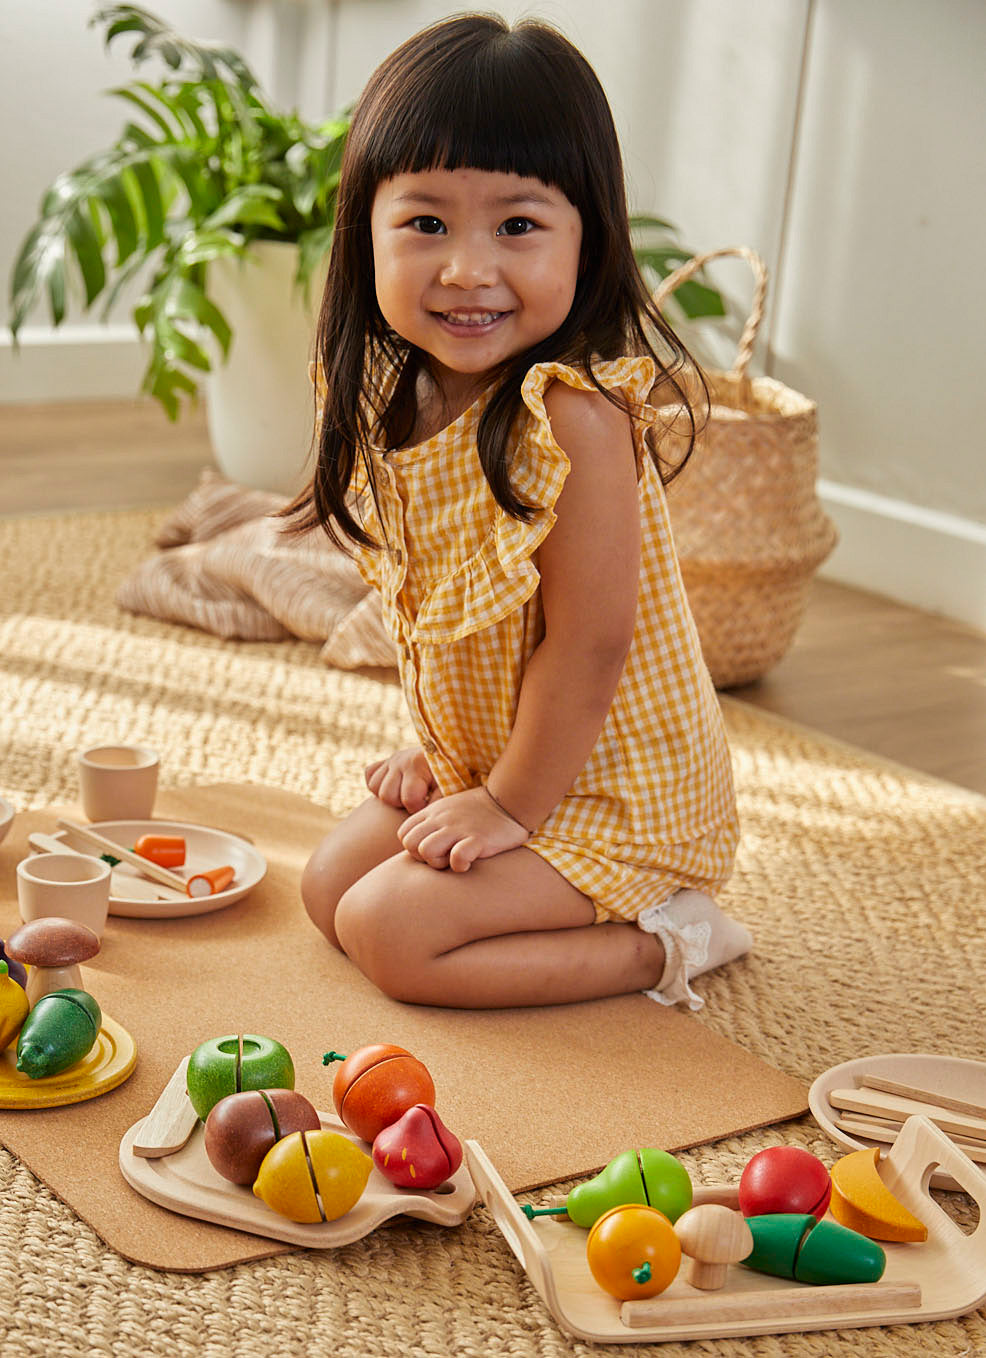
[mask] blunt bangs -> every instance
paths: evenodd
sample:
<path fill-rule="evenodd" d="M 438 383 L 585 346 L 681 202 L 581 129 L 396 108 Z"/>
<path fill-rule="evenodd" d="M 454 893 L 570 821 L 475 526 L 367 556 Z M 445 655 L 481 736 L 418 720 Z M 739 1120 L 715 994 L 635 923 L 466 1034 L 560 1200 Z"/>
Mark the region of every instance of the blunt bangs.
<path fill-rule="evenodd" d="M 611 118 L 605 97 L 591 68 L 559 36 L 541 26 L 521 24 L 511 30 L 496 19 L 473 20 L 443 25 L 443 42 L 429 41 L 429 29 L 405 45 L 403 56 L 362 102 L 354 129 L 363 173 L 374 186 L 399 174 L 464 168 L 515 174 L 555 186 L 584 214 L 594 198 L 590 173 L 591 153 Z"/>

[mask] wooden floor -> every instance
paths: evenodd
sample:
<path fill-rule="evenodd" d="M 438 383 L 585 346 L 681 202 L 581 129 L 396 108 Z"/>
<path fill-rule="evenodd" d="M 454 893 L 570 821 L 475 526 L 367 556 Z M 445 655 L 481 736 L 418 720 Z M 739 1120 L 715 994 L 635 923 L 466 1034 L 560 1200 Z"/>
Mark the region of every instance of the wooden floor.
<path fill-rule="evenodd" d="M 874 595 L 817 579 L 804 622 L 791 651 L 764 680 L 733 692 L 744 700 L 897 761 L 986 794 L 986 635 Z M 213 463 L 202 415 L 185 416 L 172 427 L 151 403 L 96 402 L 38 406 L 0 406 L 0 515 L 175 504 L 193 488 L 202 467 Z"/>

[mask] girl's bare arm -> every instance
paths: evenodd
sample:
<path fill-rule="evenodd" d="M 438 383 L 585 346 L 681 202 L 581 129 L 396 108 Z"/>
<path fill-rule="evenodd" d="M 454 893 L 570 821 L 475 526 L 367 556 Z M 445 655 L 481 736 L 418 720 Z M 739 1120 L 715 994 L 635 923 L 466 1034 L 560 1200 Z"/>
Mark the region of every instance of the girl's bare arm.
<path fill-rule="evenodd" d="M 513 733 L 487 780 L 496 798 L 530 829 L 541 823 L 567 792 L 585 764 L 606 719 L 633 636 L 639 581 L 640 523 L 635 457 L 628 417 L 599 394 L 577 391 L 556 382 L 547 392 L 546 407 L 556 440 L 570 458 L 571 470 L 556 505 L 557 521 L 538 552 L 546 633 L 525 673 Z"/>
<path fill-rule="evenodd" d="M 603 727 L 632 640 L 638 591 L 640 527 L 635 459 L 628 417 L 597 393 L 578 392 L 557 383 L 547 393 L 546 406 L 556 440 L 570 458 L 571 470 L 554 509 L 558 519 L 539 550 L 539 565 L 546 632 L 524 675 L 513 732 L 488 777 L 489 790 L 509 815 L 504 815 L 482 789 L 473 789 L 434 802 L 406 822 L 400 833 L 405 849 L 434 866 L 465 870 L 474 861 L 520 845 L 562 799 L 583 767 Z"/>

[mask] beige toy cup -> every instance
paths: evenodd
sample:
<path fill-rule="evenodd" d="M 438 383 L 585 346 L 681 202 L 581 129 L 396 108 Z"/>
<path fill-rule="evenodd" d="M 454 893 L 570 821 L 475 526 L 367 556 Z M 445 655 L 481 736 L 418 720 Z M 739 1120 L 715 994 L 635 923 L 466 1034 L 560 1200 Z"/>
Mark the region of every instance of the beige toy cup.
<path fill-rule="evenodd" d="M 110 889 L 110 864 L 99 859 L 75 853 L 60 854 L 52 852 L 26 858 L 17 864 L 17 886 L 20 915 L 24 922 L 55 916 L 69 919 L 86 926 L 101 939 L 107 919 Z"/>
<path fill-rule="evenodd" d="M 87 749 L 78 756 L 79 783 L 83 809 L 90 822 L 120 820 L 142 820 L 151 818 L 157 789 L 159 759 L 154 751 L 142 746 L 108 745 Z"/>

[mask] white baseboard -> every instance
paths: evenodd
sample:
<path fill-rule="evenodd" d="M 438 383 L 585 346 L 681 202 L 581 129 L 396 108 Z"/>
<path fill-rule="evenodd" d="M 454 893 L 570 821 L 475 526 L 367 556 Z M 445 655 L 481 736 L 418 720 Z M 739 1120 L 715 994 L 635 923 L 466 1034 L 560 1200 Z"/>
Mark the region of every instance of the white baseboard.
<path fill-rule="evenodd" d="M 147 360 L 135 326 L 98 324 L 67 326 L 57 330 L 50 327 L 25 327 L 19 337 L 19 347 L 15 349 L 8 331 L 0 332 L 0 403 L 32 403 L 66 400 L 106 399 L 134 399 L 138 394 Z"/>
<path fill-rule="evenodd" d="M 905 604 L 938 614 L 986 632 L 986 525 L 824 479 L 818 485 L 821 502 L 840 533 L 840 542 L 819 573 L 827 578 L 880 594 Z"/>

